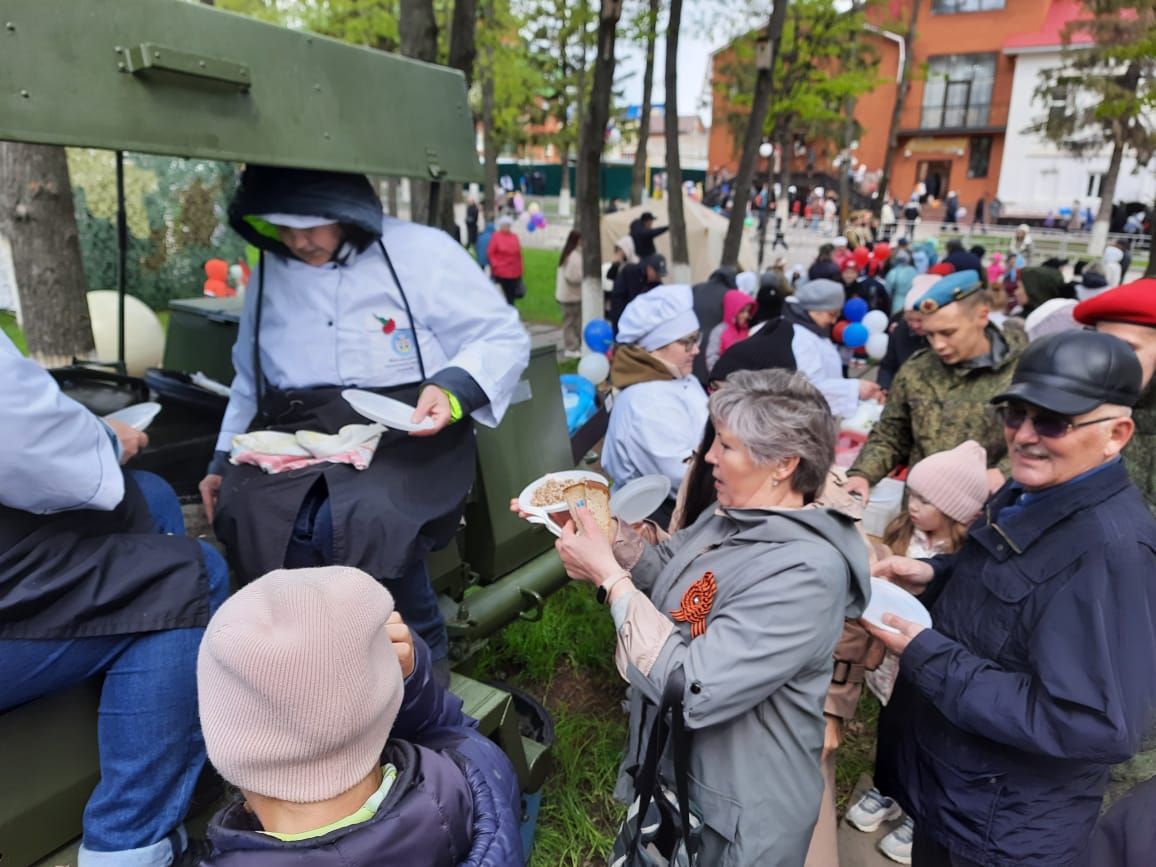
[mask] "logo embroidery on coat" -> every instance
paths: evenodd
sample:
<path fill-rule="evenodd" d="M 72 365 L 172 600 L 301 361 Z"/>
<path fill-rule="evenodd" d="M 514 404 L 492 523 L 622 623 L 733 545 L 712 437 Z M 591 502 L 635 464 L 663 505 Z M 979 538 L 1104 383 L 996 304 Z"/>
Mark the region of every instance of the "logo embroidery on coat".
<path fill-rule="evenodd" d="M 679 609 L 672 611 L 671 615 L 676 622 L 690 622 L 692 639 L 705 634 L 707 616 L 712 607 L 716 592 L 716 581 L 712 572 L 708 571 L 699 579 L 692 584 L 683 595 Z"/>
<path fill-rule="evenodd" d="M 390 318 L 386 318 L 373 314 L 374 318 L 382 325 L 382 332 L 386 335 L 392 335 L 396 329 L 396 323 L 394 319 Z"/>

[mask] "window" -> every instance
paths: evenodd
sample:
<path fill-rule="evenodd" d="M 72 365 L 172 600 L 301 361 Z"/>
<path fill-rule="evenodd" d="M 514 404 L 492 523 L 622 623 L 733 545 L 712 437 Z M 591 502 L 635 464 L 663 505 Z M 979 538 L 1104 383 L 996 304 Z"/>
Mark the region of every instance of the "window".
<path fill-rule="evenodd" d="M 1102 186 L 1104 179 L 1104 173 L 1089 173 L 1088 178 L 1088 182 L 1086 196 L 1090 198 L 1100 198 Z"/>
<path fill-rule="evenodd" d="M 1005 0 L 933 0 L 932 7 L 933 14 L 948 14 L 968 12 L 995 11 L 1005 9 Z"/>
<path fill-rule="evenodd" d="M 946 55 L 929 59 L 922 104 L 921 129 L 957 129 L 987 126 L 991 105 L 991 98 L 995 76 L 996 56 L 992 54 Z"/>
<path fill-rule="evenodd" d="M 970 141 L 967 178 L 986 178 L 989 172 L 992 142 L 991 137 L 971 137 Z"/>

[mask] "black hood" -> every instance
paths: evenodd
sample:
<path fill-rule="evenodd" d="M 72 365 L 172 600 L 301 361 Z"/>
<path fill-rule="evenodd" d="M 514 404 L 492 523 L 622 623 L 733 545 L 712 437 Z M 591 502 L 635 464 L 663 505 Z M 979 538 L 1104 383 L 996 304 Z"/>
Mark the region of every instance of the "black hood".
<path fill-rule="evenodd" d="M 251 244 L 263 250 L 287 257 L 293 256 L 269 225 L 255 218 L 260 214 L 277 213 L 328 218 L 336 222 L 358 227 L 376 239 L 382 234 L 383 207 L 365 175 L 331 171 L 285 168 L 250 164 L 244 170 L 228 212 L 230 226 Z"/>

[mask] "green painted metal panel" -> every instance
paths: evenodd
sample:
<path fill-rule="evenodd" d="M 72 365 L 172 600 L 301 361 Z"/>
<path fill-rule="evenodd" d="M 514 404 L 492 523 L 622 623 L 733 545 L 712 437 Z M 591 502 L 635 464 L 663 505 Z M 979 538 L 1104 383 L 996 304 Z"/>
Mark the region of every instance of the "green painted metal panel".
<path fill-rule="evenodd" d="M 375 175 L 473 181 L 481 178 L 464 78 L 459 71 L 268 24 L 184 0 L 0 0 L 0 139 L 357 172 Z"/>

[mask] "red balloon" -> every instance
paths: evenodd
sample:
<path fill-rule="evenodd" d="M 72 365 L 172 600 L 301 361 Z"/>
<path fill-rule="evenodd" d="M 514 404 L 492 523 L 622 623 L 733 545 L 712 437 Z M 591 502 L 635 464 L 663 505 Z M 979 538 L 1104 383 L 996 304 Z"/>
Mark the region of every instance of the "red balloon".
<path fill-rule="evenodd" d="M 859 246 L 853 252 L 853 258 L 856 265 L 861 269 L 867 265 L 871 257 L 871 252 L 864 246 Z"/>
<path fill-rule="evenodd" d="M 889 244 L 884 242 L 876 243 L 873 253 L 875 260 L 881 263 L 885 262 L 891 257 L 891 248 Z"/>
<path fill-rule="evenodd" d="M 832 332 L 832 340 L 836 343 L 841 343 L 843 338 L 843 334 L 850 322 L 846 320 L 841 320 L 834 325 Z"/>
<path fill-rule="evenodd" d="M 229 266 L 225 260 L 216 258 L 207 261 L 204 266 L 205 274 L 212 280 L 227 281 Z"/>
<path fill-rule="evenodd" d="M 207 279 L 204 284 L 204 294 L 208 296 L 217 297 L 232 297 L 237 292 L 224 281 L 219 279 Z"/>

